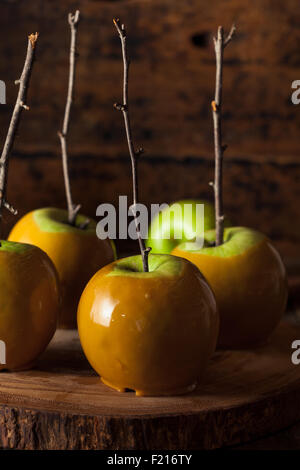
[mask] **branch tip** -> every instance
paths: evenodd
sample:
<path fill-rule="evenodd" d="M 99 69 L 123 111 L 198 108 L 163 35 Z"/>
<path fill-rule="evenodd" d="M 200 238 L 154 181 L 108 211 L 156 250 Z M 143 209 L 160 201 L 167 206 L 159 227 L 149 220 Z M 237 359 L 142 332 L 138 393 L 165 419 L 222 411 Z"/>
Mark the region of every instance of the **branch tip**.
<path fill-rule="evenodd" d="M 144 148 L 140 147 L 135 153 L 136 157 L 138 157 L 144 153 L 145 152 Z"/>
<path fill-rule="evenodd" d="M 68 16 L 68 21 L 71 27 L 72 26 L 76 26 L 79 22 L 80 16 L 80 12 L 81 11 L 77 10 L 76 11 L 74 14 L 70 12 Z"/>
<path fill-rule="evenodd" d="M 64 132 L 58 131 L 57 134 L 60 139 L 66 139 L 67 136 Z"/>
<path fill-rule="evenodd" d="M 26 105 L 26 104 L 21 101 L 20 103 L 20 107 L 21 107 L 26 110 L 29 110 L 30 108 L 30 107 Z"/>
<path fill-rule="evenodd" d="M 118 103 L 114 103 L 114 105 L 113 105 L 116 110 L 124 112 L 127 111 L 127 106 L 123 104 Z"/>
<path fill-rule="evenodd" d="M 14 215 L 17 215 L 18 214 L 18 210 L 14 208 L 11 204 L 6 201 L 5 200 L 3 204 L 6 209 Z"/>
<path fill-rule="evenodd" d="M 81 204 L 76 204 L 78 205 L 73 205 L 73 213 L 77 215 L 77 214 L 81 208 Z"/>
<path fill-rule="evenodd" d="M 232 39 L 236 31 L 236 25 L 233 23 L 232 25 L 229 33 L 224 41 L 224 43 L 223 47 L 227 47 L 226 46 Z"/>
<path fill-rule="evenodd" d="M 218 111 L 217 110 L 217 105 L 215 100 L 214 99 L 211 103 L 211 106 L 214 112 Z"/>
<path fill-rule="evenodd" d="M 30 42 L 33 49 L 35 48 L 36 43 L 39 36 L 39 34 L 37 31 L 35 34 L 33 33 L 28 36 L 28 38 Z"/>
<path fill-rule="evenodd" d="M 126 36 L 126 34 L 125 25 L 120 23 L 120 19 L 118 18 L 113 18 L 113 23 L 115 26 L 118 32 L 120 37 L 124 39 Z"/>

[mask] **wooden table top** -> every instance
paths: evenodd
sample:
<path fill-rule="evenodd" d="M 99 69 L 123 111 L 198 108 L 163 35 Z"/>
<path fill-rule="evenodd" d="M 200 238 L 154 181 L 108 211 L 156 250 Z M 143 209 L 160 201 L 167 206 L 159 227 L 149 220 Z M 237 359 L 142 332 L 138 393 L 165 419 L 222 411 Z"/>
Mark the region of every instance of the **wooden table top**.
<path fill-rule="evenodd" d="M 212 359 L 204 380 L 196 391 L 185 396 L 165 397 L 136 397 L 134 393 L 119 393 L 103 385 L 86 360 L 82 352 L 76 330 L 58 330 L 48 349 L 41 357 L 35 369 L 16 373 L 2 372 L 0 376 L 0 446 L 7 448 L 48 449 L 157 449 L 212 448 L 243 443 L 288 427 L 300 419 L 300 367 L 291 363 L 291 342 L 300 338 L 300 327 L 282 323 L 272 336 L 267 345 L 251 351 L 218 351 Z"/>

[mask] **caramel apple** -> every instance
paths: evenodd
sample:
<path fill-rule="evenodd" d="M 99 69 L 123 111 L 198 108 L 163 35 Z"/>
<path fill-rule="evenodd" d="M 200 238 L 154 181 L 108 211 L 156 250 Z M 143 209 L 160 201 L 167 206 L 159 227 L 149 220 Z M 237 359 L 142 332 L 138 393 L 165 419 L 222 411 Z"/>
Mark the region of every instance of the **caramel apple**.
<path fill-rule="evenodd" d="M 44 350 L 50 341 L 56 329 L 57 320 L 61 304 L 60 299 L 59 280 L 54 265 L 46 254 L 36 246 L 6 241 L 1 241 L 0 252 L 0 339 L 5 343 L 6 357 L 5 363 L 0 365 L 0 370 L 17 370 L 26 369 L 32 366 L 38 357 Z"/>
<path fill-rule="evenodd" d="M 81 297 L 78 309 L 78 329 L 81 343 L 87 358 L 104 383 L 120 391 L 133 390 L 139 395 L 171 395 L 189 392 L 194 389 L 204 372 L 210 357 L 215 349 L 219 326 L 219 319 L 213 293 L 198 269 L 190 262 L 174 256 L 168 255 L 149 254 L 151 247 L 146 248 L 134 210 L 138 202 L 137 163 L 140 153 L 134 150 L 130 126 L 128 103 L 128 64 L 125 27 L 118 20 L 114 20 L 122 45 L 124 72 L 124 102 L 115 106 L 123 113 L 127 135 L 129 151 L 131 157 L 133 178 L 133 209 L 141 254 L 116 261 L 97 272 L 87 285 Z"/>
<path fill-rule="evenodd" d="M 231 40 L 235 31 L 234 25 L 226 38 L 223 29 L 219 26 L 217 36 L 214 40 L 217 66 L 215 98 L 212 102 L 212 110 L 214 126 L 215 158 L 215 178 L 212 184 L 215 197 L 215 222 L 216 229 L 205 233 L 205 246 L 199 248 L 196 243 L 188 243 L 177 246 L 171 253 L 177 256 L 181 256 L 193 262 L 201 271 L 209 283 L 215 295 L 220 316 L 220 332 L 218 346 L 226 348 L 243 348 L 256 346 L 266 341 L 279 322 L 284 312 L 287 299 L 287 287 L 285 269 L 279 254 L 266 236 L 252 229 L 243 227 L 236 227 L 224 228 L 224 218 L 222 188 L 222 174 L 223 154 L 226 147 L 222 144 L 221 121 L 223 52 L 225 48 Z"/>
<path fill-rule="evenodd" d="M 80 339 L 85 355 L 104 383 L 120 391 L 128 389 L 134 390 L 137 395 L 170 395 L 189 392 L 195 388 L 205 369 L 216 344 L 219 322 L 215 300 L 210 288 L 196 267 L 188 261 L 169 255 L 149 255 L 149 272 L 144 272 L 141 255 L 119 260 L 101 269 L 90 281 L 83 292 L 78 309 L 78 328 Z"/>
<path fill-rule="evenodd" d="M 46 347 L 55 332 L 60 305 L 60 293 L 58 277 L 54 266 L 47 254 L 37 247 L 26 244 L 0 240 L 0 323 L 1 359 L 0 370 L 19 370 L 31 367 Z M 7 181 L 9 157 L 10 157 L 22 112 L 29 109 L 26 103 L 26 97 L 35 56 L 36 45 L 38 38 L 38 33 L 29 35 L 26 58 L 21 76 L 17 82 L 19 90 L 0 160 L 0 223 L 2 220 L 4 208 L 10 210 L 13 214 L 17 212 L 7 200 Z"/>
<path fill-rule="evenodd" d="M 215 246 L 215 231 L 208 231 L 205 235 L 206 247 L 199 250 L 192 244 L 181 244 L 172 251 L 173 255 L 184 257 L 196 265 L 207 280 L 215 295 L 220 316 L 220 332 L 218 346 L 225 348 L 245 348 L 261 344 L 268 338 L 281 319 L 285 309 L 287 298 L 287 286 L 285 269 L 279 254 L 265 235 L 251 229 L 242 227 L 225 228 L 223 245 Z"/>
<path fill-rule="evenodd" d="M 61 328 L 75 328 L 77 308 L 81 293 L 84 287 L 93 274 L 100 268 L 115 259 L 115 250 L 113 242 L 98 239 L 96 233 L 96 222 L 78 212 L 81 206 L 73 203 L 69 174 L 67 146 L 67 137 L 69 126 L 71 106 L 74 92 L 76 49 L 76 38 L 80 15 L 78 9 L 74 14 L 70 13 L 68 19 L 71 35 L 69 77 L 69 82 L 62 131 L 58 133 L 62 154 L 62 163 L 67 205 L 67 210 L 52 207 L 37 209 L 27 214 L 18 221 L 9 234 L 9 240 L 24 243 L 34 244 L 46 252 L 53 262 L 58 272 L 62 289 L 62 307 L 58 324 Z"/>
<path fill-rule="evenodd" d="M 76 318 L 78 303 L 82 292 L 89 279 L 97 272 L 99 268 L 111 262 L 115 259 L 114 245 L 111 241 L 98 239 L 96 232 L 96 221 L 90 220 L 83 230 L 78 226 L 87 220 L 86 216 L 77 213 L 76 225 L 69 225 L 68 220 L 68 214 L 66 210 L 54 208 L 43 208 L 28 213 L 18 221 L 9 234 L 8 240 L 35 245 L 45 251 L 53 262 L 57 270 L 61 285 L 62 305 L 58 325 L 63 328 L 76 328 Z"/>

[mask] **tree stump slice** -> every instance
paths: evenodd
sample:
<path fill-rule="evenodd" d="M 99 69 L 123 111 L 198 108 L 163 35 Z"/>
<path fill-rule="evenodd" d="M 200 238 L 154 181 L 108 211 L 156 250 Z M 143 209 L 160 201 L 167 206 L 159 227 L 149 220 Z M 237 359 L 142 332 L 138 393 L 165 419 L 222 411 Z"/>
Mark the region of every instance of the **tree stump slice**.
<path fill-rule="evenodd" d="M 218 351 L 213 357 L 205 379 L 197 391 L 185 396 L 167 397 L 137 397 L 131 392 L 122 394 L 112 390 L 101 383 L 99 378 L 90 367 L 82 352 L 76 331 L 58 330 L 47 350 L 41 357 L 35 369 L 16 373 L 0 372 L 0 447 L 5 448 L 30 449 L 140 449 L 209 449 L 246 442 L 291 425 L 300 419 L 300 367 L 291 363 L 291 344 L 296 339 L 300 339 L 300 327 L 287 324 L 283 322 L 273 334 L 267 345 L 251 351 Z"/>

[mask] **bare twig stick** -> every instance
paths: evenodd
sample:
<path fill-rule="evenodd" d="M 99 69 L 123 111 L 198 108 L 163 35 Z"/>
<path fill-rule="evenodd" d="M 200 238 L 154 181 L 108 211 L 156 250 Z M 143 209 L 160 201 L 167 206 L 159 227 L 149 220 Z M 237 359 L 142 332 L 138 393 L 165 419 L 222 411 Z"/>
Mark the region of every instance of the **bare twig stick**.
<path fill-rule="evenodd" d="M 8 169 L 8 163 L 14 142 L 23 109 L 28 111 L 29 107 L 25 104 L 26 102 L 27 92 L 34 61 L 36 44 L 38 37 L 38 33 L 29 35 L 28 40 L 27 53 L 22 73 L 20 78 L 17 82 L 19 89 L 14 109 L 12 115 L 9 127 L 0 160 L 0 218 L 2 218 L 2 208 L 4 207 L 14 214 L 18 213 L 6 200 L 7 177 Z"/>
<path fill-rule="evenodd" d="M 214 182 L 210 183 L 214 190 L 215 204 L 215 214 L 216 236 L 216 246 L 223 244 L 224 226 L 223 201 L 222 188 L 222 174 L 223 154 L 227 147 L 222 144 L 221 110 L 222 112 L 222 89 L 223 67 L 223 53 L 224 49 L 231 40 L 236 30 L 235 25 L 233 25 L 228 36 L 224 38 L 223 26 L 218 28 L 217 37 L 214 37 L 214 43 L 216 59 L 216 74 L 215 97 L 211 104 L 213 117 L 214 129 L 215 162 L 215 175 Z"/>
<path fill-rule="evenodd" d="M 6 201 L 4 201 L 4 207 L 10 212 L 14 215 L 17 215 L 18 214 L 18 210 L 14 208 L 11 204 Z"/>
<path fill-rule="evenodd" d="M 76 14 L 69 13 L 68 17 L 71 33 L 70 53 L 69 64 L 69 76 L 67 98 L 62 131 L 57 132 L 61 145 L 63 169 L 64 180 L 67 203 L 68 211 L 68 221 L 71 225 L 75 225 L 76 217 L 81 207 L 80 205 L 74 205 L 72 199 L 71 189 L 68 165 L 67 140 L 67 135 L 69 126 L 71 106 L 73 99 L 75 75 L 76 55 L 76 38 L 79 21 L 80 13 L 77 9 Z"/>
<path fill-rule="evenodd" d="M 227 36 L 224 40 L 224 48 L 226 47 L 228 43 L 232 40 L 232 38 L 236 31 L 236 27 L 234 23 L 231 27 L 229 34 Z"/>
<path fill-rule="evenodd" d="M 119 35 L 121 42 L 124 72 L 123 79 L 123 103 L 113 105 L 116 109 L 122 112 L 124 121 L 129 152 L 131 160 L 133 187 L 133 211 L 138 239 L 143 262 L 143 266 L 144 272 L 149 272 L 148 258 L 151 248 L 146 248 L 145 244 L 140 232 L 140 227 L 136 215 L 136 207 L 138 200 L 138 178 L 137 169 L 138 157 L 144 152 L 141 148 L 136 151 L 133 143 L 128 103 L 128 82 L 130 59 L 129 61 L 128 55 L 125 26 L 120 23 L 119 19 L 114 19 L 113 22 Z"/>

